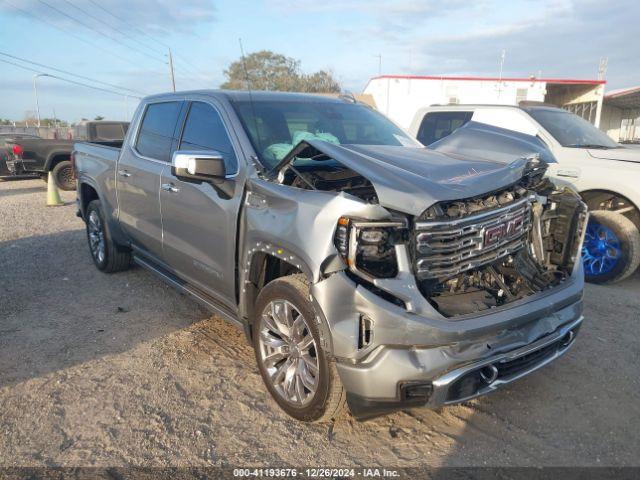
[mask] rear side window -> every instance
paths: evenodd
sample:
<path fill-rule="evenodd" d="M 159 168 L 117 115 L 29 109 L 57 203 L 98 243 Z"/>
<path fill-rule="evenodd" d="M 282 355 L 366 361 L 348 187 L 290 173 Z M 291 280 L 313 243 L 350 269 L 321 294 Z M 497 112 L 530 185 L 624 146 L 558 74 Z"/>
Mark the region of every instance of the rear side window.
<path fill-rule="evenodd" d="M 222 120 L 217 110 L 209 104 L 201 102 L 193 102 L 189 111 L 182 136 L 180 150 L 201 150 L 216 151 L 222 154 L 228 171 L 235 171 L 237 167 L 237 163 L 232 144 Z"/>
<path fill-rule="evenodd" d="M 147 106 L 137 139 L 136 148 L 141 155 L 158 160 L 169 162 L 175 127 L 177 122 L 181 106 L 181 102 L 164 102 L 151 104 Z"/>
<path fill-rule="evenodd" d="M 470 120 L 474 112 L 457 111 L 455 112 L 434 112 L 426 114 L 420 126 L 418 133 L 417 138 L 423 145 L 427 146 L 447 136 Z"/>
<path fill-rule="evenodd" d="M 95 141 L 105 141 L 122 140 L 126 131 L 123 124 L 95 124 Z"/>

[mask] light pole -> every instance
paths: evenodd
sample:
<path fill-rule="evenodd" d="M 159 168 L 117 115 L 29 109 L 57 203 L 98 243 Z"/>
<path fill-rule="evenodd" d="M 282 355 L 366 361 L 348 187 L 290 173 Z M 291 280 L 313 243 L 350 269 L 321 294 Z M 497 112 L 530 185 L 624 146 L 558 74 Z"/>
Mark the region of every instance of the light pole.
<path fill-rule="evenodd" d="M 45 73 L 34 74 L 33 79 L 34 90 L 35 96 L 36 108 L 38 127 L 39 129 L 41 125 L 41 123 L 39 106 L 37 88 L 37 83 L 36 81 L 38 77 L 45 76 L 51 76 Z"/>

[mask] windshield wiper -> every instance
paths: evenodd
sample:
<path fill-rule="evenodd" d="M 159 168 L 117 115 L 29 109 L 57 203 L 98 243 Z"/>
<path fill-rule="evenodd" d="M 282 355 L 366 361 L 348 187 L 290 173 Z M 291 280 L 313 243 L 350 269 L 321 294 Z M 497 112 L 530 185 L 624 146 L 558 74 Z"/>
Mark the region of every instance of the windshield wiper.
<path fill-rule="evenodd" d="M 570 145 L 565 145 L 565 147 L 570 148 L 581 148 L 600 149 L 610 149 L 615 148 L 617 147 L 606 146 L 608 145 L 592 144 L 568 144 Z"/>

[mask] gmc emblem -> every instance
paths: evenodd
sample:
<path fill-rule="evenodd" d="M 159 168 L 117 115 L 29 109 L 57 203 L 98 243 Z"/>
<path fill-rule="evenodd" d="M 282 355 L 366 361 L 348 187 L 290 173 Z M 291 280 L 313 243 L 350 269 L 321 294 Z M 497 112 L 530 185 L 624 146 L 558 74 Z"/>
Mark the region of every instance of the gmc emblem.
<path fill-rule="evenodd" d="M 483 247 L 486 247 L 494 245 L 500 242 L 501 240 L 509 238 L 523 231 L 524 227 L 524 215 L 520 215 L 516 217 L 496 226 L 490 227 L 485 229 L 483 240 Z"/>

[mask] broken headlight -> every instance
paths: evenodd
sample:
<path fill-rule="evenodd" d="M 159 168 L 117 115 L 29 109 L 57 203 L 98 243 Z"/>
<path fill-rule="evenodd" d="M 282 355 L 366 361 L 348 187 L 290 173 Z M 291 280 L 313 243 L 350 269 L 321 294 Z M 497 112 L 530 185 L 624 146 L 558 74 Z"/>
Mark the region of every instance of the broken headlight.
<path fill-rule="evenodd" d="M 392 278 L 398 275 L 398 269 L 395 245 L 405 242 L 407 236 L 406 223 L 402 221 L 365 221 L 341 217 L 338 222 L 334 239 L 336 248 L 347 265 L 352 272 L 368 280 L 379 278 Z"/>

